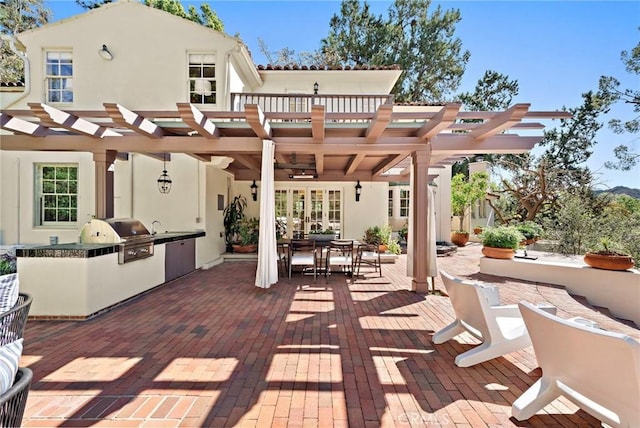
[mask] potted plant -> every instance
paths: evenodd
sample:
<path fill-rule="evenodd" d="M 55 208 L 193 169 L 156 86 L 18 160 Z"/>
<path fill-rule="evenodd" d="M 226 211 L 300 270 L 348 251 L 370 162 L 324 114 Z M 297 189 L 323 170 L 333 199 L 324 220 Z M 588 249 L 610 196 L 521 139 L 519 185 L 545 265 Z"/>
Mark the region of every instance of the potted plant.
<path fill-rule="evenodd" d="M 401 229 L 398 231 L 398 235 L 402 241 L 407 242 L 408 234 L 408 221 L 405 220 L 405 222 Z"/>
<path fill-rule="evenodd" d="M 240 253 L 248 253 L 257 251 L 257 247 L 259 236 L 259 219 L 254 217 L 250 218 L 245 218 L 239 222 L 239 225 L 236 240 L 232 245 L 233 251 Z"/>
<path fill-rule="evenodd" d="M 16 257 L 11 253 L 7 253 L 0 255 L 0 276 L 6 275 L 13 274 L 17 272 Z"/>
<path fill-rule="evenodd" d="M 510 259 L 515 255 L 515 251 L 519 248 L 524 237 L 520 231 L 514 226 L 499 226 L 493 227 L 485 228 L 480 236 L 483 245 L 482 252 L 486 257 L 502 259 Z"/>
<path fill-rule="evenodd" d="M 388 253 L 394 254 L 395 255 L 399 255 L 402 253 L 402 249 L 400 244 L 397 240 L 393 239 L 390 239 L 388 245 L 388 250 L 387 248 Z"/>
<path fill-rule="evenodd" d="M 451 194 L 452 214 L 458 217 L 459 221 L 459 225 L 458 230 L 452 232 L 451 237 L 451 241 L 458 246 L 465 246 L 469 239 L 469 232 L 465 231 L 463 226 L 464 220 L 471 206 L 485 197 L 489 183 L 488 174 L 485 172 L 477 172 L 472 174 L 468 180 L 466 178 L 464 174 L 460 173 L 452 177 L 451 184 Z"/>
<path fill-rule="evenodd" d="M 223 222 L 225 230 L 225 236 L 226 252 L 233 252 L 233 244 L 238 240 L 237 236 L 239 232 L 240 226 L 245 217 L 244 210 L 246 209 L 247 203 L 245 196 L 238 195 L 226 206 L 223 212 Z"/>
<path fill-rule="evenodd" d="M 603 236 L 600 240 L 599 245 L 591 251 L 586 253 L 584 257 L 585 263 L 593 268 L 611 270 L 626 270 L 632 268 L 635 263 L 631 256 L 623 251 L 622 247 L 619 244 L 613 243 L 607 238 Z"/>
<path fill-rule="evenodd" d="M 363 239 L 365 243 L 369 244 L 378 245 L 380 252 L 385 252 L 387 251 L 391 233 L 391 228 L 389 225 L 381 226 L 377 226 L 368 227 L 365 231 L 365 235 Z"/>
<path fill-rule="evenodd" d="M 534 222 L 530 221 L 524 221 L 526 222 L 515 224 L 516 228 L 522 233 L 525 238 L 521 245 L 529 245 L 534 243 L 542 234 L 543 230 L 541 226 Z"/>

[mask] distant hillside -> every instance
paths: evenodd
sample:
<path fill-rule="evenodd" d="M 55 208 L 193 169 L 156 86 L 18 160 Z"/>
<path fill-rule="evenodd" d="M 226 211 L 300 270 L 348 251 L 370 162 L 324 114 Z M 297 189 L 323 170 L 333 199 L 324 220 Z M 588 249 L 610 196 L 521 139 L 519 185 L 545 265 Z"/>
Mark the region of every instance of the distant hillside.
<path fill-rule="evenodd" d="M 595 194 L 608 193 L 619 195 L 623 194 L 635 198 L 640 199 L 640 189 L 624 187 L 625 186 L 617 186 L 613 188 L 606 190 L 595 190 L 594 192 Z"/>

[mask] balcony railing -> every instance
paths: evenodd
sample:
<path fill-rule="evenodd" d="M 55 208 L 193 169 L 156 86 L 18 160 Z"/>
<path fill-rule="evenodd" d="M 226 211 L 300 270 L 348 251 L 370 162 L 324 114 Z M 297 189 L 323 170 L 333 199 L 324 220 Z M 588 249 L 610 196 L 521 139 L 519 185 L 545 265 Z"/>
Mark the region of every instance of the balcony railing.
<path fill-rule="evenodd" d="M 231 93 L 231 107 L 233 111 L 244 111 L 245 104 L 257 104 L 266 113 L 286 113 L 286 120 L 295 120 L 298 113 L 300 119 L 308 118 L 313 105 L 324 105 L 326 114 L 337 113 L 362 113 L 371 114 L 375 113 L 380 105 L 387 103 L 393 103 L 393 95 L 369 95 L 363 94 L 351 95 L 337 94 L 333 95 L 323 94 L 282 94 L 260 93 Z"/>

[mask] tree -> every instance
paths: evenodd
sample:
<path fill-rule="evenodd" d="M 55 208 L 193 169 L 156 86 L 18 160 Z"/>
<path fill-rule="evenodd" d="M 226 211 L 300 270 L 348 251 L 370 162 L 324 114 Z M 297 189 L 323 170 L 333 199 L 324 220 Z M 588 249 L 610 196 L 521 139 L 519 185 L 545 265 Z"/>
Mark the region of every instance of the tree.
<path fill-rule="evenodd" d="M 613 102 L 617 102 L 621 101 L 633 105 L 633 113 L 640 113 L 640 90 L 631 88 L 621 89 L 619 80 L 611 76 L 601 76 L 599 83 L 600 92 L 601 91 L 611 98 Z M 618 169 L 623 171 L 627 171 L 631 169 L 640 162 L 640 153 L 634 153 L 625 145 L 619 145 L 614 150 L 614 154 L 618 162 L 606 162 L 605 167 L 609 169 Z M 640 41 L 630 52 L 626 51 L 621 51 L 621 59 L 625 65 L 626 72 L 636 76 L 640 76 Z M 619 119 L 613 119 L 609 121 L 609 126 L 616 134 L 629 133 L 638 133 L 640 130 L 640 115 L 624 122 Z"/>
<path fill-rule="evenodd" d="M 597 131 L 603 126 L 598 120 L 599 115 L 607 112 L 611 101 L 600 92 L 596 93 L 590 91 L 582 94 L 583 104 L 576 108 L 567 109 L 572 118 L 560 119 L 560 127 L 545 131 L 544 137 L 538 148 L 543 152 L 537 156 L 530 152 L 522 155 L 503 155 L 494 159 L 494 166 L 505 175 L 500 181 L 500 187 L 492 192 L 498 195 L 509 195 L 514 203 L 514 209 L 509 211 L 500 210 L 500 204 L 489 201 L 499 219 L 504 223 L 514 221 L 533 221 L 539 214 L 557 206 L 557 201 L 560 194 L 569 191 L 575 194 L 589 194 L 593 179 L 592 173 L 584 164 L 592 153 L 591 149 L 597 142 L 595 138 Z"/>
<path fill-rule="evenodd" d="M 224 30 L 224 25 L 215 12 L 207 2 L 200 5 L 200 12 L 191 4 L 186 12 L 180 0 L 142 0 L 145 5 L 162 10 L 175 15 L 221 32 Z M 86 9 L 93 9 L 112 2 L 114 0 L 76 0 L 76 3 Z"/>
<path fill-rule="evenodd" d="M 297 52 L 294 50 L 286 47 L 276 51 L 271 51 L 264 39 L 258 38 L 259 49 L 267 60 L 267 63 L 274 66 L 296 66 L 300 67 L 305 66 L 322 66 L 333 61 L 328 60 L 327 56 L 318 50 L 314 51 L 305 51 Z"/>
<path fill-rule="evenodd" d="M 50 20 L 51 13 L 48 9 L 44 7 L 43 0 L 5 0 L 0 3 L 0 32 L 4 35 L 8 35 L 12 36 L 18 33 L 44 25 Z M 23 81 L 24 77 L 24 62 L 11 50 L 8 41 L 2 40 L 0 47 L 0 80 L 4 82 L 14 82 Z"/>
<path fill-rule="evenodd" d="M 397 65 L 404 71 L 393 89 L 397 101 L 405 102 L 415 101 L 430 102 L 444 102 L 458 87 L 470 56 L 469 52 L 462 49 L 462 41 L 455 36 L 455 25 L 462 18 L 458 9 L 443 11 L 439 5 L 429 14 L 431 0 L 396 0 L 389 8 L 387 18 L 373 15 L 366 0 L 361 6 L 359 0 L 342 0 L 340 14 L 331 18 L 329 35 L 321 41 L 322 51 L 327 58 L 335 58 L 344 64 L 352 66 L 369 65 Z"/>
<path fill-rule="evenodd" d="M 489 178 L 487 172 L 476 172 L 470 176 L 468 181 L 464 174 L 456 174 L 451 181 L 451 194 L 452 214 L 459 217 L 459 226 L 458 231 L 463 231 L 463 222 L 471 205 L 481 200 L 486 196 L 489 183 Z"/>

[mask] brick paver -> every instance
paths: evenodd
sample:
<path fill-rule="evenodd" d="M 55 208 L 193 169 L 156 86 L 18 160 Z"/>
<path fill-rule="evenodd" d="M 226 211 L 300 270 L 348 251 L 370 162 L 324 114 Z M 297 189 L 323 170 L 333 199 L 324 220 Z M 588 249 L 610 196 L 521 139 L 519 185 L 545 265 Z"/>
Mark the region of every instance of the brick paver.
<path fill-rule="evenodd" d="M 70 426 L 209 427 L 235 426 L 268 427 L 413 427 L 436 426 L 476 427 L 483 426 L 599 426 L 599 422 L 564 399 L 557 400 L 524 424 L 510 418 L 511 403 L 541 375 L 531 347 L 469 368 L 456 368 L 453 358 L 478 342 L 467 335 L 437 346 L 430 341 L 432 334 L 452 320 L 452 310 L 440 279 L 435 280 L 440 293 L 427 295 L 412 293 L 405 272 L 406 257 L 402 255 L 394 265 L 384 264 L 382 279 L 372 273 L 354 282 L 340 274 L 316 280 L 297 274 L 264 291 L 253 286 L 256 262 L 228 262 L 205 271 L 197 271 L 85 322 L 30 320 L 26 327 L 23 364 L 35 371 L 23 424 L 28 427 Z M 558 306 L 560 317 L 581 316 L 597 320 L 605 329 L 624 332 L 640 339 L 640 332 L 569 296 L 561 287 L 513 280 L 478 274 L 479 246 L 471 244 L 451 256 L 438 258 L 439 267 L 456 275 L 494 282 L 500 286 L 503 302 L 514 303 L 524 298 L 535 303 L 546 301 Z"/>

